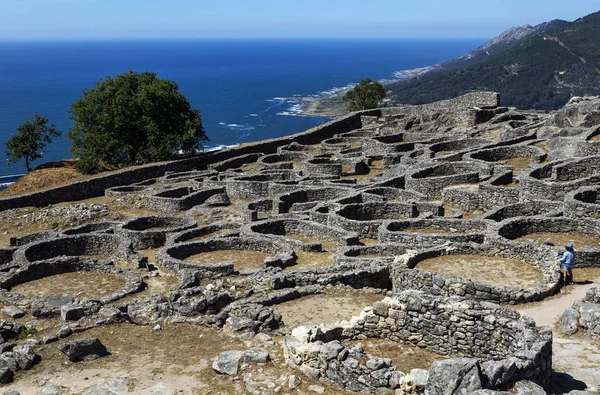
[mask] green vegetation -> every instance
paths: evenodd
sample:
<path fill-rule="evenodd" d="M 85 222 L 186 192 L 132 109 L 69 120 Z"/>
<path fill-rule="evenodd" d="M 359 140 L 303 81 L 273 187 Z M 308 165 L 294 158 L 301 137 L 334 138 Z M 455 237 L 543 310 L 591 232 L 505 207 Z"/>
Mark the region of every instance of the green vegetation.
<path fill-rule="evenodd" d="M 385 87 L 378 81 L 372 81 L 369 77 L 360 81 L 358 85 L 346 92 L 343 99 L 347 104 L 348 111 L 357 111 L 378 108 L 386 93 Z"/>
<path fill-rule="evenodd" d="M 420 104 L 455 97 L 472 91 L 491 90 L 500 92 L 502 104 L 520 108 L 549 110 L 558 108 L 564 105 L 570 97 L 578 95 L 600 95 L 600 16 L 600 12 L 578 20 L 559 29 L 532 36 L 513 47 L 485 61 L 460 69 L 429 74 L 413 80 L 392 84 L 388 87 L 392 92 L 392 101 L 397 104 Z"/>
<path fill-rule="evenodd" d="M 8 160 L 9 165 L 14 164 L 23 159 L 24 159 L 27 172 L 30 172 L 31 163 L 36 160 L 42 158 L 42 152 L 46 145 L 52 142 L 52 137 L 60 136 L 61 132 L 57 130 L 54 124 L 49 125 L 49 120 L 35 113 L 30 120 L 24 122 L 17 128 L 18 134 L 14 135 L 5 143 Z"/>
<path fill-rule="evenodd" d="M 85 92 L 82 97 L 71 105 L 70 112 L 74 125 L 68 136 L 72 141 L 71 152 L 78 158 L 77 169 L 84 173 L 92 173 L 126 166 L 173 159 L 179 152 L 192 153 L 202 148 L 202 142 L 208 140 L 203 129 L 199 110 L 191 108 L 191 104 L 179 90 L 177 83 L 164 79 L 159 79 L 155 73 L 130 71 L 98 82 L 95 87 Z"/>

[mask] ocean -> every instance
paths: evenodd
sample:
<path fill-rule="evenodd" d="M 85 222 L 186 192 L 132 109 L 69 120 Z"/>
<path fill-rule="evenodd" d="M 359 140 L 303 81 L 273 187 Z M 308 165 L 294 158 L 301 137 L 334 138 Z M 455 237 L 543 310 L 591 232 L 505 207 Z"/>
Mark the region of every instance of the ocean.
<path fill-rule="evenodd" d="M 294 97 L 326 95 L 368 77 L 374 79 L 393 79 L 395 71 L 427 66 L 462 55 L 484 43 L 485 39 L 453 40 L 363 39 L 315 40 L 168 40 L 138 41 L 43 41 L 0 42 L 0 176 L 25 173 L 24 164 L 8 166 L 3 145 L 24 120 L 36 112 L 49 118 L 64 134 L 45 149 L 43 158 L 33 165 L 70 157 L 70 141 L 66 136 L 71 124 L 68 114 L 69 105 L 102 78 L 130 70 L 158 72 L 159 77 L 174 80 L 193 105 L 201 110 L 205 131 L 211 140 L 206 148 L 211 149 L 297 133 L 325 122 L 328 118 L 303 116 Z"/>

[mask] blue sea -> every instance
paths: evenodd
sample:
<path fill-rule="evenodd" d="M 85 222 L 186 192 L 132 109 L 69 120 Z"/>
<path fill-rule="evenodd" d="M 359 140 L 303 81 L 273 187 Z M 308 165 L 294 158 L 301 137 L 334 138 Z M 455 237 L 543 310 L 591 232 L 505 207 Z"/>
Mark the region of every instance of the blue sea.
<path fill-rule="evenodd" d="M 431 65 L 466 53 L 482 44 L 486 40 L 363 40 L 355 39 L 333 40 L 216 40 L 86 41 L 0 42 L 0 176 L 24 173 L 24 166 L 19 164 L 8 167 L 3 144 L 24 120 L 36 112 L 49 118 L 65 135 L 71 125 L 68 113 L 69 105 L 102 78 L 130 70 L 158 72 L 159 77 L 174 80 L 195 107 L 201 109 L 204 127 L 209 138 L 208 149 L 293 134 L 326 122 L 327 118 L 302 116 L 293 97 L 298 96 L 324 95 L 367 77 L 374 79 L 393 79 L 395 71 Z M 47 147 L 42 158 L 33 165 L 69 157 L 70 141 L 63 135 Z"/>

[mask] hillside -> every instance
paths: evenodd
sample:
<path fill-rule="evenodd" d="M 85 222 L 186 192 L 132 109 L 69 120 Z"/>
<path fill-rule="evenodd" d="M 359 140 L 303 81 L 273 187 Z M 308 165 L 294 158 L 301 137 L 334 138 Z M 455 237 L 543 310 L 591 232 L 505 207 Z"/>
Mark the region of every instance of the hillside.
<path fill-rule="evenodd" d="M 483 90 L 491 90 L 501 92 L 502 104 L 524 108 L 549 110 L 557 108 L 565 104 L 570 97 L 577 95 L 600 95 L 600 25 L 600 11 L 570 23 L 551 22 L 551 28 L 522 40 L 512 47 L 478 63 L 465 67 L 427 74 L 409 81 L 392 84 L 387 88 L 392 91 L 392 99 L 393 103 L 412 104 L 420 104 L 455 97 L 470 91 Z M 447 62 L 449 69 L 459 63 Z"/>
<path fill-rule="evenodd" d="M 554 20 L 552 21 L 543 23 L 535 26 L 527 25 L 509 29 L 480 47 L 459 58 L 448 60 L 435 67 L 431 72 L 448 71 L 454 70 L 472 65 L 490 59 L 511 48 L 527 38 L 539 34 L 551 32 L 562 28 L 570 23 L 562 20 Z"/>

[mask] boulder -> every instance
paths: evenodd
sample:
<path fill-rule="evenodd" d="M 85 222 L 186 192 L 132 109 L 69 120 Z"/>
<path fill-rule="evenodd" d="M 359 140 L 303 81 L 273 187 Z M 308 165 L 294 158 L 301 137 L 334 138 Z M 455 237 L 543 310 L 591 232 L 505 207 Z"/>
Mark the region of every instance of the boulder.
<path fill-rule="evenodd" d="M 222 194 L 217 194 L 213 195 L 206 200 L 205 204 L 210 207 L 227 206 L 231 205 L 231 201 L 228 195 L 224 193 L 220 193 Z"/>
<path fill-rule="evenodd" d="M 578 331 L 578 324 L 580 316 L 580 313 L 576 310 L 570 307 L 563 312 L 563 313 L 560 319 L 559 325 L 562 333 L 566 335 L 572 335 Z"/>
<path fill-rule="evenodd" d="M 540 386 L 532 382 L 528 381 L 520 381 L 514 384 L 514 389 L 518 395 L 546 395 L 545 390 Z"/>
<path fill-rule="evenodd" d="M 482 381 L 481 368 L 477 359 L 465 358 L 452 359 L 434 362 L 430 368 L 424 395 L 460 395 L 482 389 Z"/>
<path fill-rule="evenodd" d="M 65 321 L 76 321 L 84 316 L 84 311 L 83 306 L 71 304 L 66 305 L 62 305 L 60 310 L 61 312 L 61 318 Z"/>
<path fill-rule="evenodd" d="M 217 373 L 231 375 L 236 375 L 238 371 L 240 363 L 244 355 L 244 351 L 237 351 L 233 350 L 231 351 L 226 351 L 220 354 L 213 362 L 212 367 Z"/>
<path fill-rule="evenodd" d="M 243 362 L 250 364 L 265 363 L 270 360 L 270 356 L 268 352 L 263 350 L 255 349 L 250 349 L 252 350 L 245 351 L 243 355 Z"/>
<path fill-rule="evenodd" d="M 83 339 L 71 341 L 58 346 L 59 350 L 68 356 L 70 361 L 75 362 L 86 360 L 93 360 L 108 355 L 108 351 L 98 338 L 87 338 L 87 339 Z"/>
<path fill-rule="evenodd" d="M 17 307 L 15 306 L 7 306 L 3 308 L 3 313 L 9 317 L 16 319 L 21 318 L 25 316 L 25 312 Z"/>
<path fill-rule="evenodd" d="M 72 304 L 74 300 L 71 295 L 62 295 L 60 296 L 51 296 L 39 299 L 32 302 L 31 309 L 31 313 L 33 317 L 49 317 L 53 316 L 59 312 L 61 307 L 68 304 Z"/>
<path fill-rule="evenodd" d="M 1 369 L 0 367 L 0 383 L 4 384 L 12 382 L 14 374 L 14 372 L 10 369 L 6 367 L 2 367 Z"/>
<path fill-rule="evenodd" d="M 35 363 L 38 357 L 34 350 L 33 346 L 29 345 L 18 345 L 13 348 L 12 353 L 17 365 L 20 370 L 27 370 L 31 368 Z"/>

